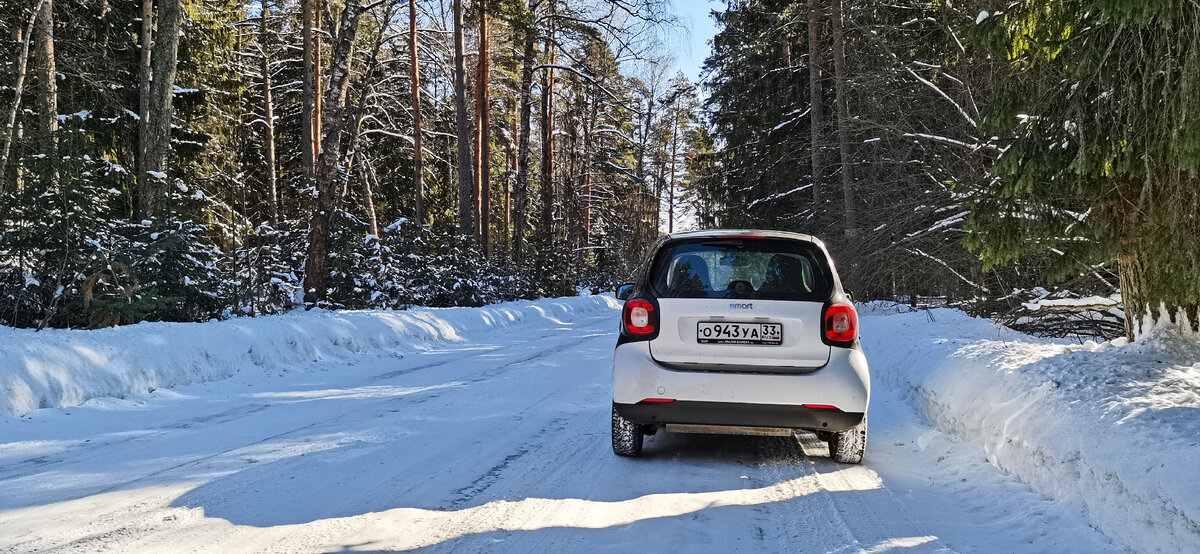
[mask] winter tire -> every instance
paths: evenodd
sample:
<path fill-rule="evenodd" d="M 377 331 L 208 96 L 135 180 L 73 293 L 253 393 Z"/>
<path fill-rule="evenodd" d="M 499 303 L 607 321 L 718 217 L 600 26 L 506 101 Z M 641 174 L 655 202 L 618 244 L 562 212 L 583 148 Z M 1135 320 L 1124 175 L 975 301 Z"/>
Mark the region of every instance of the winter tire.
<path fill-rule="evenodd" d="M 618 413 L 614 403 L 612 414 L 612 444 L 614 453 L 621 456 L 632 457 L 640 456 L 643 444 L 643 432 L 641 426 L 623 417 Z"/>
<path fill-rule="evenodd" d="M 831 458 L 838 463 L 860 464 L 865 453 L 867 441 L 867 419 L 865 414 L 863 420 L 857 425 L 846 431 L 831 433 L 828 442 Z"/>

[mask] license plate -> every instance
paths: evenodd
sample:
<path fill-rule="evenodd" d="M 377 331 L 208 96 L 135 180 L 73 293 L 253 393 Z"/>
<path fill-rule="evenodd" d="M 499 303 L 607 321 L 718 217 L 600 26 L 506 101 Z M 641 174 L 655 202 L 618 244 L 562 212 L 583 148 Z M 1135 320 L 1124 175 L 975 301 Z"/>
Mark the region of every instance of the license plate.
<path fill-rule="evenodd" d="M 782 344 L 782 325 L 778 323 L 737 323 L 715 322 L 699 322 L 697 329 L 697 339 L 700 344 L 747 344 L 778 345 Z"/>

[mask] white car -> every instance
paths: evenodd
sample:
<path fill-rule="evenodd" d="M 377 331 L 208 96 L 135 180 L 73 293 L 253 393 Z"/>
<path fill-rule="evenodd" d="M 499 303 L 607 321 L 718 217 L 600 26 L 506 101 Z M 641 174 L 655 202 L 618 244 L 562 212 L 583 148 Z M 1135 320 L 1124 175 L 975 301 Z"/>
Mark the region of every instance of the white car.
<path fill-rule="evenodd" d="M 618 297 L 625 301 L 619 337 L 613 361 L 612 447 L 617 455 L 640 456 L 644 437 L 665 427 L 668 432 L 790 435 L 797 429 L 813 431 L 828 443 L 832 458 L 841 463 L 860 463 L 865 452 L 870 383 L 867 361 L 859 343 L 859 319 L 822 241 L 807 235 L 774 231 L 722 230 L 667 235 L 658 241 L 636 275 L 637 282 L 618 287 Z"/>

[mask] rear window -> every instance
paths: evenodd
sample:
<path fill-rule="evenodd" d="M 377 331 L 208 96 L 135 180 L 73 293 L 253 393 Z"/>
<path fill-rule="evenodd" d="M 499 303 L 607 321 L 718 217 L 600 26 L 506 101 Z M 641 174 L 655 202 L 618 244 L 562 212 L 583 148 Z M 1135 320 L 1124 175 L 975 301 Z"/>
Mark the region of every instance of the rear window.
<path fill-rule="evenodd" d="M 830 297 L 831 281 L 823 253 L 813 244 L 801 241 L 778 239 L 727 239 L 715 238 L 674 244 L 664 248 L 656 259 L 651 280 L 656 295 L 661 298 L 727 298 L 806 301 L 822 301 Z"/>

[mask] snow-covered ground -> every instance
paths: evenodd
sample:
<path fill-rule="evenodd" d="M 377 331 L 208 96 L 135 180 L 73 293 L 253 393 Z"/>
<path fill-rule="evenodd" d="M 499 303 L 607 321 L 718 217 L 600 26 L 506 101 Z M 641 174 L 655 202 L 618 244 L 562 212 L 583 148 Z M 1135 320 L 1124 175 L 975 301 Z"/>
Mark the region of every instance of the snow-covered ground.
<path fill-rule="evenodd" d="M 141 325 L 105 331 L 37 333 L 0 330 L 0 403 L 0 474 L 0 551 L 164 550 L 255 551 L 422 548 L 459 551 L 651 550 L 877 552 L 903 548 L 920 551 L 1045 551 L 1196 550 L 1198 382 L 1195 352 L 1178 343 L 1058 347 L 949 311 L 863 316 L 864 343 L 875 374 L 869 451 L 862 467 L 831 463 L 823 444 L 806 434 L 791 438 L 655 435 L 647 440 L 646 458 L 616 458 L 609 447 L 609 372 L 618 311 L 610 296 L 506 304 L 482 309 L 302 314 L 196 325 Z M 1113 529 L 1113 517 L 1124 517 L 1125 528 Z"/>
<path fill-rule="evenodd" d="M 482 308 L 452 308 L 405 311 L 296 311 L 285 315 L 205 323 L 148 323 L 84 332 L 55 329 L 40 331 L 0 327 L 0 414 L 21 415 L 38 408 L 76 406 L 91 398 L 127 396 L 185 384 L 224 379 L 242 371 L 279 373 L 328 359 L 356 360 L 359 354 L 399 353 L 429 342 L 458 340 L 465 334 L 524 323 L 530 320 L 547 321 L 600 312 L 608 313 L 620 305 L 612 297 L 597 296 L 545 300 L 535 303 L 505 303 Z"/>
<path fill-rule="evenodd" d="M 903 307 L 876 305 L 864 311 L 890 315 L 864 317 L 864 344 L 877 382 L 904 397 L 940 429 L 976 444 L 992 464 L 1020 478 L 1045 496 L 1079 506 L 1089 520 L 1117 543 L 1137 551 L 1200 552 L 1200 345 L 1194 339 L 1175 337 L 1162 332 L 1128 345 L 1124 339 L 1104 343 L 1058 344 L 1020 334 L 955 310 L 943 309 L 900 314 Z"/>

